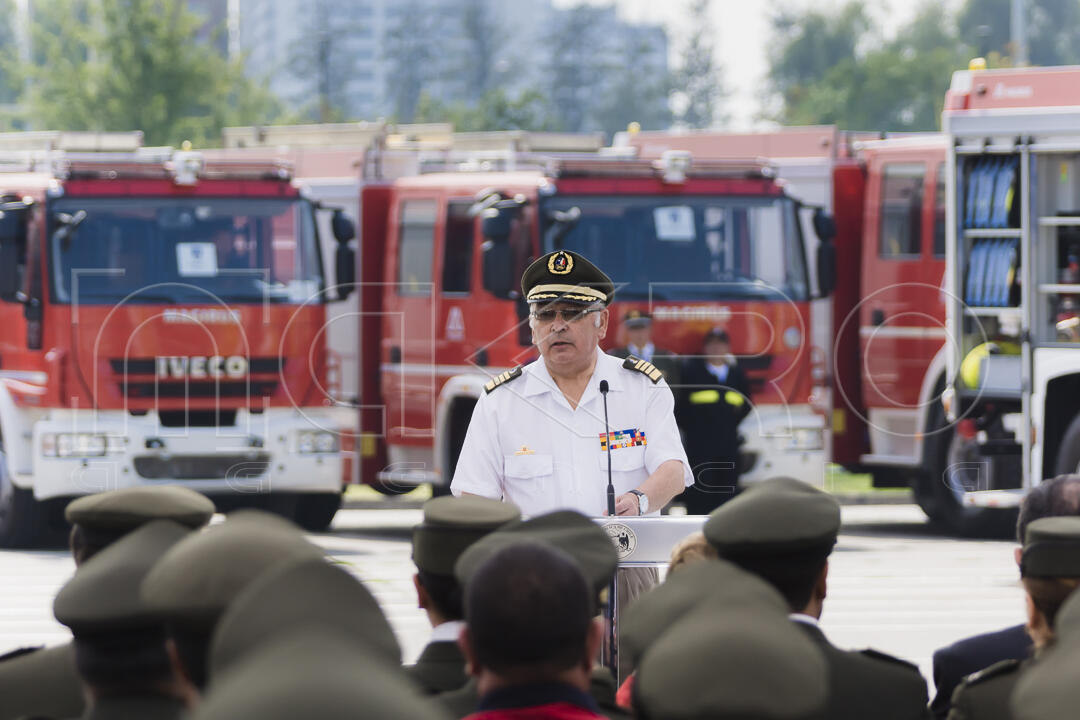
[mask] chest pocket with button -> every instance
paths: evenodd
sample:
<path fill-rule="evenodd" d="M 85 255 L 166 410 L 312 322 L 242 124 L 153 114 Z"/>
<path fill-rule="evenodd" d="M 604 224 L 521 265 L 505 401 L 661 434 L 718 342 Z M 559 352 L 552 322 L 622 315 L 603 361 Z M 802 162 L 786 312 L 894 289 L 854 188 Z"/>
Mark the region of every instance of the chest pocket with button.
<path fill-rule="evenodd" d="M 611 467 L 613 472 L 621 472 L 634 471 L 643 468 L 645 461 L 645 446 L 634 446 L 611 450 Z M 599 468 L 606 473 L 608 465 L 607 453 L 603 451 L 599 454 Z"/>
<path fill-rule="evenodd" d="M 532 454 L 528 455 L 516 455 L 504 456 L 504 473 L 509 478 L 526 480 L 531 479 L 538 479 L 551 476 L 553 472 L 553 460 L 551 455 Z"/>

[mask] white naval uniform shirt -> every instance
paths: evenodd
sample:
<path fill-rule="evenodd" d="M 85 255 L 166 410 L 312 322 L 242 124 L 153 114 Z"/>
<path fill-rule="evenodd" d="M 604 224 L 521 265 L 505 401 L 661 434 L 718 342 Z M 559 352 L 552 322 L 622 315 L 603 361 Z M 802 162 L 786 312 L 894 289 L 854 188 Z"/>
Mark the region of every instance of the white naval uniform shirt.
<path fill-rule="evenodd" d="M 597 365 L 576 409 L 572 409 L 548 372 L 542 358 L 524 366 L 522 375 L 482 396 L 475 407 L 451 485 L 453 494 L 470 493 L 515 503 L 525 515 L 531 516 L 568 508 L 590 516 L 600 516 L 606 511 L 607 456 L 600 446 L 604 430 L 604 409 L 599 387 L 601 379 L 609 381 L 608 408 L 611 433 L 642 431 L 645 443 L 621 447 L 617 437 L 611 453 L 612 478 L 616 496 L 636 488 L 663 463 L 671 459 L 682 462 L 684 486 L 692 485 L 693 479 L 674 417 L 672 393 L 664 379 L 655 384 L 645 375 L 622 367 L 623 360 L 598 351 Z"/>

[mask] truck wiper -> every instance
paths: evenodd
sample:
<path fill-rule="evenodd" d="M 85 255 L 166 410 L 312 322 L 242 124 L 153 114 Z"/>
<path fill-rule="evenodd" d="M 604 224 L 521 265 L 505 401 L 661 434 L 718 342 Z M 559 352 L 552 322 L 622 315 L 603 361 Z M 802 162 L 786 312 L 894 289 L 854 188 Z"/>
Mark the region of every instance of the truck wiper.
<path fill-rule="evenodd" d="M 547 215 L 551 223 L 546 234 L 544 246 L 558 249 L 562 249 L 562 242 L 565 237 L 577 224 L 581 217 L 580 207 L 574 206 L 565 211 L 551 210 Z"/>
<path fill-rule="evenodd" d="M 78 228 L 87 217 L 87 212 L 84 210 L 79 210 L 72 214 L 62 212 L 54 214 L 53 219 L 59 226 L 53 233 L 52 240 L 61 244 L 62 249 L 67 250 L 70 245 L 70 242 Z"/>

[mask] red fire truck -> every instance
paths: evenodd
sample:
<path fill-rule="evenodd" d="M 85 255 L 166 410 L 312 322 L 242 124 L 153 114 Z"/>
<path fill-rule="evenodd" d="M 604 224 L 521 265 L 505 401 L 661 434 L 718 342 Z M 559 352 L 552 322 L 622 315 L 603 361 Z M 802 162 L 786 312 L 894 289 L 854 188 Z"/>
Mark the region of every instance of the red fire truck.
<path fill-rule="evenodd" d="M 830 460 L 853 472 L 870 472 L 877 487 L 911 486 L 918 502 L 931 518 L 957 533 L 980 530 L 1002 519 L 1001 514 L 968 505 L 948 475 L 966 442 L 946 419 L 941 398 L 948 384 L 945 314 L 946 198 L 947 139 L 942 134 L 917 134 L 876 139 L 870 134 L 842 133 L 831 127 L 808 127 L 768 133 L 636 133 L 619 139 L 647 159 L 678 148 L 699 157 L 719 157 L 745 151 L 769 158 L 795 198 L 825 207 L 835 216 L 838 283 L 832 297 L 814 303 L 812 338 L 817 350 L 827 357 L 828 376 L 823 378 L 822 404 L 831 407 Z"/>
<path fill-rule="evenodd" d="M 823 415 L 810 406 L 814 370 L 808 344 L 811 300 L 831 292 L 832 248 L 826 219 L 819 220 L 824 243 L 803 236 L 799 205 L 761 162 L 703 162 L 675 151 L 653 161 L 599 154 L 506 158 L 513 167 L 493 169 L 496 159 L 471 164 L 472 171 L 431 172 L 382 185 L 370 183 L 363 188 L 360 267 L 361 347 L 361 479 L 384 486 L 448 485 L 474 404 L 491 376 L 535 358 L 518 283 L 523 270 L 533 258 L 558 247 L 578 251 L 610 273 L 618 288 L 612 310 L 616 320 L 633 307 L 653 314 L 655 344 L 688 355 L 698 354 L 705 331 L 718 324 L 728 327 L 751 381 L 755 411 L 742 425 L 747 481 L 784 473 L 821 481 Z M 807 254 L 817 259 L 819 280 L 811 282 Z M 618 345 L 623 339 L 612 333 L 604 347 Z"/>
<path fill-rule="evenodd" d="M 133 485 L 182 484 L 212 496 L 222 508 L 265 503 L 312 528 L 326 527 L 340 504 L 343 470 L 335 426 L 327 420 L 324 324 L 328 294 L 315 227 L 316 207 L 294 188 L 287 167 L 276 163 L 207 161 L 197 153 L 140 147 L 139 135 L 112 137 L 110 152 L 78 152 L 79 135 L 59 134 L 46 138 L 45 149 L 4 154 L 0 170 L 0 545 L 26 545 L 48 537 L 61 526 L 62 502 L 74 495 Z M 338 282 L 352 287 L 351 222 L 339 215 L 333 224 L 338 241 Z M 26 137 L 3 137 L 0 147 L 26 146 Z"/>

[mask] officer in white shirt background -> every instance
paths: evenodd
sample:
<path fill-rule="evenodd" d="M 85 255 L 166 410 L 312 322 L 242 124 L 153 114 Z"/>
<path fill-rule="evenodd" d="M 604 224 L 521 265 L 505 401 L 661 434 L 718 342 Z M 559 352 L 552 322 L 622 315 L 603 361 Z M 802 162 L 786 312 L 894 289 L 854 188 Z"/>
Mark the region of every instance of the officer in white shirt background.
<path fill-rule="evenodd" d="M 521 288 L 531 310 L 529 319 L 533 339 L 541 358 L 501 375 L 488 383 L 474 410 L 451 485 L 454 495 L 473 494 L 514 502 L 527 517 L 559 509 L 572 509 L 590 516 L 605 515 L 609 443 L 616 515 L 654 515 L 694 481 L 674 418 L 674 397 L 660 371 L 646 361 L 632 357 L 623 360 L 607 354 L 598 348 L 609 327 L 609 309 L 614 289 L 611 279 L 584 257 L 569 251 L 555 251 L 536 260 L 524 273 Z M 602 386 L 606 388 L 609 432 L 606 436 Z"/>

